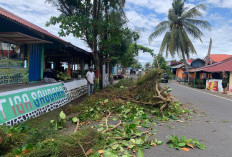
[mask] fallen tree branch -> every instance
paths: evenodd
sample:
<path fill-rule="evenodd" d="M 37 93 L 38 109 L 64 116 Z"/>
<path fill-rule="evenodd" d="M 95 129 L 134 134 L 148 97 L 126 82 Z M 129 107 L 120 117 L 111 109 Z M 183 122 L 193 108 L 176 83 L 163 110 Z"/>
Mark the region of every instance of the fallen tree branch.
<path fill-rule="evenodd" d="M 107 137 L 106 140 L 114 139 L 119 140 L 124 140 L 129 139 L 127 140 L 132 139 L 133 139 L 139 136 L 132 136 L 131 138 L 127 137 Z M 141 135 L 145 134 L 148 134 L 150 132 L 146 131 L 141 133 L 143 134 Z"/>
<path fill-rule="evenodd" d="M 80 121 L 78 117 L 76 128 L 75 127 L 74 133 L 76 133 L 79 129 Z"/>
<path fill-rule="evenodd" d="M 105 132 L 111 131 L 115 129 L 121 125 L 122 124 L 121 119 L 120 121 L 115 127 L 111 128 L 109 128 L 103 131 L 102 133 L 107 133 Z"/>
<path fill-rule="evenodd" d="M 108 125 L 108 118 L 110 117 L 111 113 L 109 111 L 109 113 L 105 120 L 106 130 L 110 129 L 109 128 Z"/>

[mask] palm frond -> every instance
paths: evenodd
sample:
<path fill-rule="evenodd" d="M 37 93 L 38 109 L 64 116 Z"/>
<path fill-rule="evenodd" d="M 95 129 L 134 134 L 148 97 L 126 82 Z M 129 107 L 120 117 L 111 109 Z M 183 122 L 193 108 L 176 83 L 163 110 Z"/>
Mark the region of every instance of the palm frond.
<path fill-rule="evenodd" d="M 203 15 L 201 11 L 199 10 L 204 10 L 202 11 L 206 10 L 206 6 L 204 4 L 200 4 L 183 13 L 181 16 L 182 19 L 191 18 L 197 17 L 201 17 Z"/>
<path fill-rule="evenodd" d="M 185 21 L 187 21 L 189 23 L 193 24 L 193 25 L 201 27 L 201 28 L 211 30 L 211 26 L 209 22 L 204 20 L 192 19 L 185 19 Z"/>
<path fill-rule="evenodd" d="M 197 27 L 190 23 L 186 22 L 184 24 L 184 29 L 185 31 L 196 39 L 199 39 L 202 43 L 201 37 L 204 36 L 203 32 Z"/>
<path fill-rule="evenodd" d="M 179 41 L 178 37 L 179 39 L 179 34 L 178 33 L 179 29 L 174 26 L 171 31 L 171 34 L 170 47 L 171 45 L 170 49 L 172 52 L 173 54 L 176 50 L 178 54 L 178 39 Z"/>
<path fill-rule="evenodd" d="M 188 48 L 187 45 L 185 38 L 183 35 L 182 30 L 180 32 L 179 39 L 180 37 L 179 41 L 181 42 L 179 42 L 181 49 L 181 51 L 187 52 L 186 51 L 188 52 Z"/>
<path fill-rule="evenodd" d="M 176 15 L 174 10 L 170 9 L 168 13 L 168 17 L 169 21 L 172 21 L 173 22 L 178 20 L 178 15 Z"/>
<path fill-rule="evenodd" d="M 186 42 L 187 48 L 188 46 L 188 51 L 185 51 L 185 53 L 189 58 L 189 53 L 196 54 L 197 53 L 192 43 L 192 42 L 189 38 L 185 30 L 183 30 L 182 33 L 184 38 Z"/>
<path fill-rule="evenodd" d="M 149 43 L 151 43 L 153 39 L 159 36 L 166 31 L 169 27 L 169 21 L 164 21 L 160 23 L 156 26 L 156 27 L 154 32 L 150 35 L 148 41 L 149 39 Z"/>
<path fill-rule="evenodd" d="M 161 53 L 161 55 L 164 51 L 165 47 L 167 47 L 167 46 L 170 41 L 170 35 L 171 37 L 170 32 L 167 32 L 164 37 L 162 42 L 161 45 L 159 53 Z M 167 52 L 167 49 L 166 50 Z M 166 55 L 167 55 L 167 54 L 166 53 Z"/>

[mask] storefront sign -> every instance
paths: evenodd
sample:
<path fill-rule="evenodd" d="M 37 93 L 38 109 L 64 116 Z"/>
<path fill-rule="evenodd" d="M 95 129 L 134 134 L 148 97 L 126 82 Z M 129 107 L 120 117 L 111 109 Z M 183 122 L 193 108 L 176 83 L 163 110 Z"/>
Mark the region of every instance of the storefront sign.
<path fill-rule="evenodd" d="M 207 90 L 216 91 L 221 91 L 219 92 L 223 91 L 222 84 L 222 80 L 213 79 L 211 80 L 207 80 L 206 83 L 206 88 Z"/>
<path fill-rule="evenodd" d="M 0 85 L 14 84 L 23 83 L 28 83 L 29 81 L 28 69 L 20 68 L 0 68 Z"/>
<path fill-rule="evenodd" d="M 58 84 L 53 84 L 44 86 L 40 86 L 29 88 L 8 92 L 0 93 L 0 124 L 4 123 L 10 120 L 15 119 L 17 120 L 18 117 L 22 117 L 26 115 L 31 115 L 32 111 L 33 112 L 46 106 L 63 99 L 68 97 L 67 96 L 61 83 L 56 83 Z M 32 115 L 34 118 L 35 116 Z"/>
<path fill-rule="evenodd" d="M 24 66 L 24 61 L 22 60 L 17 60 L 6 58 L 0 58 L 0 68 L 23 68 Z"/>

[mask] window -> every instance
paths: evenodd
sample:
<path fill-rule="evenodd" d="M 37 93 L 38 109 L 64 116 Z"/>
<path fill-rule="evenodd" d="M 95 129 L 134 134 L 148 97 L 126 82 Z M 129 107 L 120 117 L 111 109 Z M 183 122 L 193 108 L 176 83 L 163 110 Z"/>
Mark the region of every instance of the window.
<path fill-rule="evenodd" d="M 13 44 L 2 42 L 0 42 L 0 58 L 18 59 L 24 59 L 25 47 L 23 46 Z"/>

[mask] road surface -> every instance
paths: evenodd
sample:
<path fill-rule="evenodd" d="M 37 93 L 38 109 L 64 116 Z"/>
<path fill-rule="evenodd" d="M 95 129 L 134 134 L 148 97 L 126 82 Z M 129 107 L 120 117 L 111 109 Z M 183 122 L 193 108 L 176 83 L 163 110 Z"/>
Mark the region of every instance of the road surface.
<path fill-rule="evenodd" d="M 203 91 L 191 88 L 171 82 L 172 83 L 166 84 L 173 89 L 172 95 L 174 95 L 180 102 L 184 104 L 189 108 L 197 112 L 192 114 L 192 118 L 183 122 L 170 122 L 162 124 L 157 125 L 157 139 L 161 139 L 164 143 L 164 144 L 145 151 L 145 157 L 232 157 L 232 99 L 226 98 L 203 92 Z M 188 152 L 183 151 L 179 151 L 172 148 L 169 148 L 167 144 L 165 144 L 168 140 L 166 136 L 170 135 L 186 136 L 189 138 L 194 138 L 199 139 L 199 141 L 207 146 L 206 150 L 195 149 Z"/>

